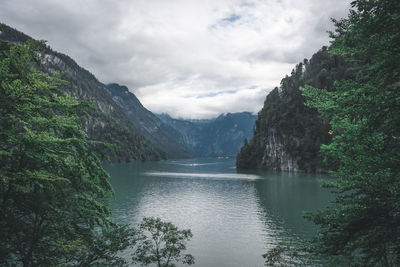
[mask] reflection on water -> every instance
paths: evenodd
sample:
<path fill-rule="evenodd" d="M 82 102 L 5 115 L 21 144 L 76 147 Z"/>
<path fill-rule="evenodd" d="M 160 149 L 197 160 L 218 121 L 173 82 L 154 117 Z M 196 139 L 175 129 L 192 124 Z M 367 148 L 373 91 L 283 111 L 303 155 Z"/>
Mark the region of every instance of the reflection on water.
<path fill-rule="evenodd" d="M 249 174 L 226 173 L 189 173 L 167 172 L 147 172 L 143 174 L 146 175 L 150 176 L 167 177 L 173 177 L 192 178 L 196 178 L 217 179 L 230 179 L 228 180 L 237 179 L 245 179 L 252 180 L 260 178 L 260 176 Z"/>
<path fill-rule="evenodd" d="M 282 240 L 289 240 L 294 237 L 308 238 L 315 233 L 315 227 L 302 218 L 303 211 L 312 211 L 325 206 L 330 197 L 328 192 L 320 187 L 315 176 L 283 173 L 243 172 L 237 173 L 234 167 L 234 159 L 214 159 L 207 158 L 164 162 L 119 164 L 105 166 L 112 176 L 111 181 L 115 191 L 115 196 L 112 203 L 113 216 L 118 221 L 137 225 L 144 216 L 156 216 L 172 222 L 181 228 L 190 228 L 193 233 L 193 238 L 188 245 L 188 252 L 195 256 L 197 266 L 263 266 L 263 260 L 261 256 L 268 248 Z"/>

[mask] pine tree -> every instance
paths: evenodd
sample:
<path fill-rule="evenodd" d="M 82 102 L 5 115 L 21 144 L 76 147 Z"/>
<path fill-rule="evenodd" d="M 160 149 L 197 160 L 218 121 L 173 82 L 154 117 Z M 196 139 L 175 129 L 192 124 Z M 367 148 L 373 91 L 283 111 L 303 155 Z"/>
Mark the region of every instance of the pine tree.
<path fill-rule="evenodd" d="M 349 257 L 353 264 L 357 263 L 363 266 L 398 266 L 400 262 L 400 65 L 400 2 L 396 0 L 358 0 L 351 3 L 353 8 L 347 18 L 334 22 L 336 27 L 335 32 L 331 33 L 332 40 L 331 53 L 342 56 L 353 65 L 356 65 L 354 78 L 337 81 L 332 91 L 306 86 L 303 92 L 307 99 L 307 104 L 311 107 L 317 108 L 321 115 L 329 120 L 332 128 L 329 132 L 333 137 L 333 143 L 321 147 L 327 161 L 338 168 L 331 172 L 337 179 L 336 183 L 326 184 L 334 189 L 336 199 L 329 208 L 310 217 L 321 229 L 316 239 L 318 252 Z"/>

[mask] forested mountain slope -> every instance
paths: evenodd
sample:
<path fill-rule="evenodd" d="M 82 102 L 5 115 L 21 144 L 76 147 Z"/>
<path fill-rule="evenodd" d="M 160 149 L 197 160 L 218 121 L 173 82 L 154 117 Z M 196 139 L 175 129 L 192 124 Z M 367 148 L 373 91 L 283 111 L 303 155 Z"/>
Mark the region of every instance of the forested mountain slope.
<path fill-rule="evenodd" d="M 305 100 L 299 88 L 307 84 L 317 88 L 325 88 L 333 91 L 333 81 L 351 77 L 357 71 L 353 68 L 346 67 L 343 59 L 338 56 L 330 55 L 326 46 L 314 54 L 311 59 L 298 64 L 290 75 L 282 79 L 280 86 L 271 91 L 267 96 L 262 109 L 259 113 L 255 126 L 254 137 L 242 147 L 237 157 L 237 168 L 257 168 L 284 171 L 323 172 L 325 168 L 320 152 L 320 145 L 331 142 L 331 136 L 329 135 L 330 127 L 326 120 L 320 117 L 316 110 L 305 106 Z"/>
<path fill-rule="evenodd" d="M 159 147 L 167 153 L 168 158 L 186 158 L 194 156 L 185 145 L 183 141 L 183 137 L 172 127 L 164 123 L 155 115 L 144 107 L 133 93 L 129 92 L 127 87 L 113 83 L 105 86 L 112 97 L 112 98 L 122 109 L 130 120 L 139 131 L 157 147 Z"/>
<path fill-rule="evenodd" d="M 117 146 L 116 153 L 108 153 L 108 157 L 114 161 L 149 160 L 158 160 L 166 157 L 165 152 L 151 144 L 134 126 L 127 117 L 122 110 L 113 100 L 103 84 L 97 80 L 97 78 L 88 71 L 79 66 L 76 62 L 67 55 L 54 51 L 49 46 L 43 46 L 41 52 L 42 66 L 43 70 L 51 74 L 58 71 L 63 73 L 62 78 L 69 82 L 62 89 L 81 99 L 87 99 L 93 104 L 96 110 L 91 113 L 89 118 L 82 116 L 83 127 L 90 140 L 101 141 Z M 11 42 L 23 43 L 30 39 L 30 37 L 4 24 L 0 24 L 0 39 Z"/>

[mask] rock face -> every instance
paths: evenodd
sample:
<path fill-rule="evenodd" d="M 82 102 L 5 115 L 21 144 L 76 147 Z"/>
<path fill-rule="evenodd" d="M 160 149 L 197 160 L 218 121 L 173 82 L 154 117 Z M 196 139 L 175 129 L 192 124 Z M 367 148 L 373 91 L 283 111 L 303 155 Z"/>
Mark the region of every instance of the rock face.
<path fill-rule="evenodd" d="M 339 57 L 330 55 L 327 47 L 323 47 L 320 51 L 313 55 L 309 62 L 306 58 L 303 63 L 299 63 L 290 75 L 282 79 L 280 87 L 273 90 L 267 95 L 263 108 L 259 113 L 255 125 L 254 137 L 242 147 L 237 157 L 236 168 L 254 168 L 280 171 L 323 172 L 325 168 L 320 151 L 320 145 L 331 142 L 331 136 L 328 134 L 330 127 L 326 120 L 320 117 L 316 111 L 305 106 L 305 100 L 299 88 L 307 84 L 319 88 L 325 88 L 329 90 L 334 90 L 333 81 L 353 75 L 345 65 L 344 60 Z"/>
<path fill-rule="evenodd" d="M 273 170 L 278 171 L 298 171 L 299 169 L 296 159 L 291 156 L 285 148 L 286 144 L 285 143 L 286 137 L 278 133 L 277 129 L 273 128 L 269 128 L 267 132 L 264 141 L 263 139 L 265 145 L 264 149 L 264 153 L 261 161 L 261 165 Z"/>
<path fill-rule="evenodd" d="M 250 139 L 253 133 L 254 121 L 256 120 L 257 116 L 247 112 L 242 112 L 240 113 L 230 113 L 221 115 L 215 119 L 207 120 L 188 120 L 174 119 L 166 114 L 158 115 L 162 121 L 175 129 L 182 135 L 184 144 L 192 150 L 196 156 L 200 157 L 233 156 L 237 154 L 245 139 Z"/>
<path fill-rule="evenodd" d="M 91 140 L 105 142 L 116 146 L 116 152 L 108 151 L 107 157 L 114 161 L 149 160 L 157 160 L 166 158 L 165 152 L 151 144 L 130 121 L 122 110 L 112 99 L 104 85 L 93 75 L 88 71 L 82 68 L 72 59 L 68 56 L 54 51 L 48 46 L 44 46 L 40 52 L 40 56 L 42 63 L 42 70 L 51 74 L 57 71 L 63 73 L 62 78 L 69 83 L 62 86 L 63 90 L 77 97 L 77 98 L 91 102 L 96 109 L 90 112 L 90 119 L 82 114 L 82 122 L 83 128 Z M 22 33 L 3 24 L 0 24 L 0 39 L 11 42 L 23 43 L 30 39 L 30 37 Z M 104 149 L 92 148 L 101 154 Z"/>
<path fill-rule="evenodd" d="M 158 117 L 144 107 L 133 93 L 132 94 L 126 86 L 121 86 L 115 83 L 106 85 L 106 87 L 111 96 L 114 101 L 124 112 L 137 129 L 149 140 L 156 146 L 160 148 L 167 153 L 168 158 L 185 158 L 192 157 L 193 155 L 183 142 L 183 138 L 180 133 L 170 126 L 161 121 Z"/>

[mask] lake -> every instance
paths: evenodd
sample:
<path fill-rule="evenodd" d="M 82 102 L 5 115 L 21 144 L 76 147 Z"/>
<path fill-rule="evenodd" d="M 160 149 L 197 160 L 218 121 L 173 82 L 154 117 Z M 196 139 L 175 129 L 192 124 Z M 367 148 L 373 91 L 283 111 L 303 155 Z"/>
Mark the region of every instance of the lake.
<path fill-rule="evenodd" d="M 194 237 L 189 241 L 187 253 L 191 253 L 195 258 L 196 266 L 264 266 L 264 261 L 261 255 L 281 241 L 289 241 L 301 238 L 310 238 L 316 233 L 317 227 L 303 218 L 303 212 L 325 208 L 332 197 L 327 189 L 321 188 L 316 175 L 254 171 L 239 172 L 235 168 L 235 158 L 198 158 L 183 160 L 172 160 L 156 162 L 109 164 L 104 167 L 110 173 L 115 195 L 111 205 L 115 221 L 137 225 L 143 217 L 154 216 L 173 223 L 181 229 L 191 229 Z"/>

